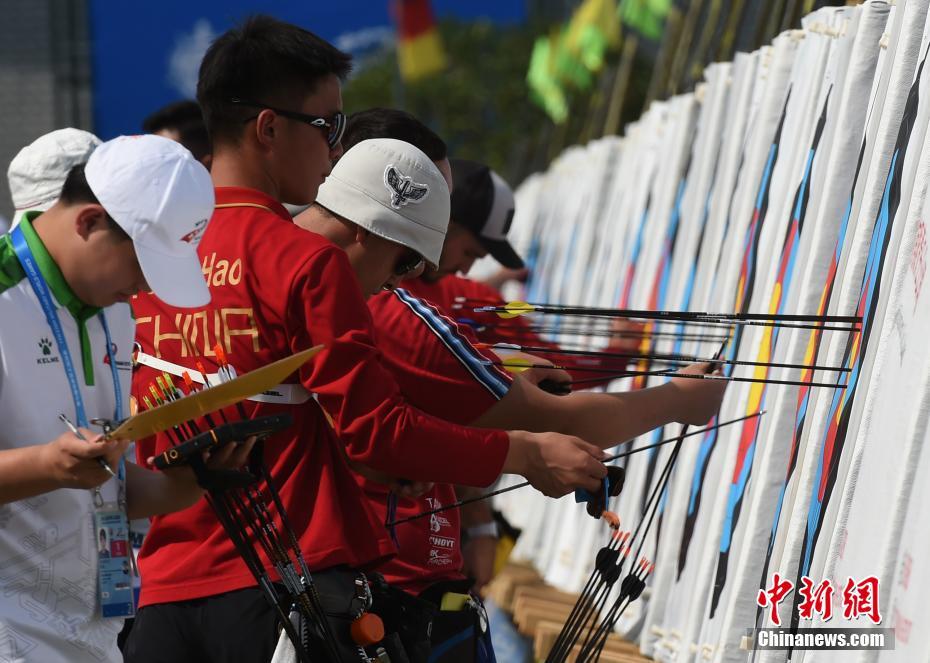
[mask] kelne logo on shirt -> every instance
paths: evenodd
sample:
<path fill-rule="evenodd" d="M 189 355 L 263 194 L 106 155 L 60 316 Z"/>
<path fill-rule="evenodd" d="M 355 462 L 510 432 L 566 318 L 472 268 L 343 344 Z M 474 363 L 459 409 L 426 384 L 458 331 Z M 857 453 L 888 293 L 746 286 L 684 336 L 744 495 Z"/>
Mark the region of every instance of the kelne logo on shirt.
<path fill-rule="evenodd" d="M 59 357 L 55 356 L 51 356 L 53 344 L 52 340 L 45 338 L 41 338 L 38 342 L 41 354 L 36 360 L 37 364 L 48 364 L 59 363 Z"/>

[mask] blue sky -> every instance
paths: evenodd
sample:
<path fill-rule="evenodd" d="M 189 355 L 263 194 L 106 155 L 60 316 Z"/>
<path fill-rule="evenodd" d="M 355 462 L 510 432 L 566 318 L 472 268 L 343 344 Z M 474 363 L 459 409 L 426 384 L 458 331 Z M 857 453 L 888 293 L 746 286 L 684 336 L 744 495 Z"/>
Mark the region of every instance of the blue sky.
<path fill-rule="evenodd" d="M 196 78 L 197 58 L 212 38 L 242 17 L 252 13 L 266 13 L 302 25 L 334 43 L 361 44 L 383 38 L 391 27 L 387 0 L 290 0 L 211 0 L 203 1 L 161 0 L 157 2 L 118 2 L 114 0 L 90 0 L 95 132 L 104 140 L 123 133 L 138 133 L 142 118 L 161 105 L 186 96 Z M 433 0 L 434 13 L 439 17 L 450 15 L 466 19 L 485 18 L 505 23 L 525 20 L 525 0 Z"/>

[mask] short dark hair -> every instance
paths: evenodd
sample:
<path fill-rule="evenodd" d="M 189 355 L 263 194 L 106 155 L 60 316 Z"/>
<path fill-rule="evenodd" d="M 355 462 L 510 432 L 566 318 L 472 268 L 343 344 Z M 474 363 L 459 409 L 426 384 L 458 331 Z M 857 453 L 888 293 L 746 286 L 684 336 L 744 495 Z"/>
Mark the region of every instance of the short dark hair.
<path fill-rule="evenodd" d="M 87 181 L 84 164 L 80 164 L 71 168 L 64 182 L 58 201 L 68 206 L 84 204 L 92 204 L 101 205 Z M 117 234 L 121 239 L 128 240 L 132 238 L 107 212 L 106 217 L 110 230 Z"/>
<path fill-rule="evenodd" d="M 330 219 L 343 222 L 354 223 L 342 216 L 334 212 L 317 202 L 312 202 L 308 209 L 315 209 L 317 212 Z"/>
<path fill-rule="evenodd" d="M 212 152 L 212 148 L 210 139 L 199 104 L 192 100 L 183 100 L 168 104 L 146 117 L 142 125 L 143 131 L 147 133 L 154 133 L 164 130 L 175 130 L 178 135 L 177 140 L 192 153 L 195 159 L 201 161 Z"/>
<path fill-rule="evenodd" d="M 193 100 L 180 100 L 168 104 L 160 108 L 149 115 L 143 120 L 142 128 L 145 133 L 153 133 L 165 129 L 177 129 L 182 126 L 194 122 L 203 123 L 203 117 L 199 104 Z"/>
<path fill-rule="evenodd" d="M 229 30 L 214 41 L 207 51 L 200 66 L 197 95 L 209 133 L 215 142 L 237 143 L 242 134 L 244 122 L 254 110 L 235 106 L 229 102 L 236 97 L 287 108 L 293 105 L 295 96 L 313 93 L 320 82 L 332 74 L 344 80 L 351 68 L 351 57 L 309 31 L 266 15 L 257 15 L 249 18 L 240 25 Z"/>
<path fill-rule="evenodd" d="M 88 204 L 101 204 L 87 182 L 84 163 L 72 167 L 67 176 L 63 184 L 59 198 L 59 201 L 67 205 Z"/>
<path fill-rule="evenodd" d="M 352 114 L 348 119 L 347 125 L 342 141 L 343 148 L 347 151 L 356 144 L 364 140 L 380 138 L 392 138 L 409 143 L 420 149 L 433 161 L 439 161 L 448 157 L 447 145 L 437 134 L 410 113 L 396 109 L 376 107 Z"/>

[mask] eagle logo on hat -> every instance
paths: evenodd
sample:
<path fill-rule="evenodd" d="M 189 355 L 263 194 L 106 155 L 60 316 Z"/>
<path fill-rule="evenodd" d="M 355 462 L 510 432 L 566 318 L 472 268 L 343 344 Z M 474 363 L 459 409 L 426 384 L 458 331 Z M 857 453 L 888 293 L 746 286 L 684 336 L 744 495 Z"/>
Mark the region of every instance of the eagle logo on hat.
<path fill-rule="evenodd" d="M 392 164 L 387 166 L 384 173 L 384 183 L 391 195 L 391 206 L 395 209 L 400 209 L 409 203 L 421 203 L 429 194 L 429 185 L 412 182 L 412 178 L 404 175 Z"/>

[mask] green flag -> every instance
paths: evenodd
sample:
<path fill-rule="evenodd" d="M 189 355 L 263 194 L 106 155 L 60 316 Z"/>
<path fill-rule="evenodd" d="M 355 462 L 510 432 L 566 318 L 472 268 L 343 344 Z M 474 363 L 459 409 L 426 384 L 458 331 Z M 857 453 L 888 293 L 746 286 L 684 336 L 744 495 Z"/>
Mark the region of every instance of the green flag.
<path fill-rule="evenodd" d="M 664 28 L 665 20 L 673 4 L 673 0 L 621 0 L 618 13 L 623 23 L 649 39 L 657 41 L 661 38 Z"/>
<path fill-rule="evenodd" d="M 561 123 L 567 119 L 568 113 L 568 104 L 562 88 L 554 74 L 552 44 L 549 37 L 539 37 L 534 44 L 527 76 L 527 80 L 533 100 L 542 107 L 554 122 Z"/>

